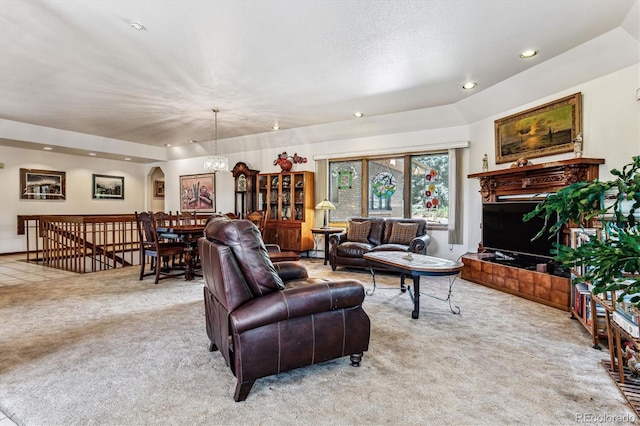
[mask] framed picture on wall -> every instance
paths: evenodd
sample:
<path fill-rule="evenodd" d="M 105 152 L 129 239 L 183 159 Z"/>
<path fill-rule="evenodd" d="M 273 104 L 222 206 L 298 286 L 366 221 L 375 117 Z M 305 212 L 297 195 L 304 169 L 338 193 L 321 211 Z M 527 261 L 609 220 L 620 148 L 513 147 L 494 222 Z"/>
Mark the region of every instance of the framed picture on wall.
<path fill-rule="evenodd" d="M 51 200 L 64 200 L 66 197 L 66 172 L 60 171 L 41 170 L 33 169 L 26 169 L 20 168 L 20 199 Z"/>
<path fill-rule="evenodd" d="M 495 121 L 496 164 L 516 161 L 522 158 L 528 159 L 573 151 L 574 147 L 573 143 L 578 134 L 582 132 L 582 100 L 581 93 L 577 93 L 548 103 Z"/>
<path fill-rule="evenodd" d="M 92 176 L 92 199 L 117 199 L 124 200 L 124 177 L 94 174 Z"/>
<path fill-rule="evenodd" d="M 165 194 L 164 181 L 160 180 L 155 180 L 154 183 L 154 197 L 159 198 L 164 198 Z"/>
<path fill-rule="evenodd" d="M 180 176 L 180 211 L 215 211 L 215 173 L 187 175 Z"/>

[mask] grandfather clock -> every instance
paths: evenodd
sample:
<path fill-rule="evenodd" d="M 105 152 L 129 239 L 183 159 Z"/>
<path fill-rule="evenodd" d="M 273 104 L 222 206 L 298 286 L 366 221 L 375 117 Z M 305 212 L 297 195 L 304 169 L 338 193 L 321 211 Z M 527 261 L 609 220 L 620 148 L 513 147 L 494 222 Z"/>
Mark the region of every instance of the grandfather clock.
<path fill-rule="evenodd" d="M 249 169 L 245 162 L 238 162 L 231 171 L 234 177 L 235 193 L 235 213 L 238 218 L 244 219 L 247 212 L 253 212 L 255 209 L 256 190 L 258 170 Z"/>

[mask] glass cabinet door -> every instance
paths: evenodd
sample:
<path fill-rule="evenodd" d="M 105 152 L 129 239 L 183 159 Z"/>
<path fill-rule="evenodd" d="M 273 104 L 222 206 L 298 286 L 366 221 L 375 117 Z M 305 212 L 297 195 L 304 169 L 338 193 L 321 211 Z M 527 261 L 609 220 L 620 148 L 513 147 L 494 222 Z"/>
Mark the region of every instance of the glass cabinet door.
<path fill-rule="evenodd" d="M 269 175 L 268 178 L 269 179 L 268 186 L 268 218 L 274 220 L 281 220 L 281 212 L 279 204 L 279 194 L 281 182 L 280 181 L 280 176 L 276 175 Z"/>
<path fill-rule="evenodd" d="M 292 180 L 292 196 L 294 209 L 293 214 L 293 219 L 303 221 L 305 220 L 304 214 L 305 216 L 305 189 L 304 174 L 294 174 Z"/>

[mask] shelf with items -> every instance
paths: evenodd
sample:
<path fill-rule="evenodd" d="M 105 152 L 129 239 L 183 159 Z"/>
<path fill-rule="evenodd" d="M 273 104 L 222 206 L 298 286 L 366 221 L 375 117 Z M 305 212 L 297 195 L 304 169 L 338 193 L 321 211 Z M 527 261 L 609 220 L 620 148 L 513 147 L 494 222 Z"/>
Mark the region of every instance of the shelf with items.
<path fill-rule="evenodd" d="M 579 321 L 592 337 L 593 349 L 601 349 L 600 342 L 600 338 L 607 338 L 608 334 L 607 317 L 611 311 L 614 304 L 604 295 L 597 296 L 592 294 L 592 286 L 585 283 L 573 284 L 573 290 L 571 308 L 571 317 Z"/>
<path fill-rule="evenodd" d="M 267 212 L 267 220 L 264 237 L 265 242 L 279 244 L 282 250 L 299 251 L 307 251 L 313 249 L 313 238 L 310 231 L 315 218 L 314 201 L 313 197 L 314 191 L 314 172 L 301 172 L 288 172 L 265 174 L 259 174 L 258 179 L 257 205 Z"/>

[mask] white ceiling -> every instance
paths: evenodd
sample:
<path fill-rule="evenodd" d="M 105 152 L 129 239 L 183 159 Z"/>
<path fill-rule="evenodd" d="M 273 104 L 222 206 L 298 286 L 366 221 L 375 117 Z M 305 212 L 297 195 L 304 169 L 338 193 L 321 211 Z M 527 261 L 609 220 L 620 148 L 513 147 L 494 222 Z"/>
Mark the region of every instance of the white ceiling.
<path fill-rule="evenodd" d="M 353 120 L 355 110 L 370 117 L 453 104 L 623 25 L 638 12 L 638 0 L 502 0 L 410 1 L 396 0 L 170 1 L 65 0 L 53 1 L 0 0 L 0 119 L 9 120 L 155 146 L 187 144 L 189 139 L 204 141 L 213 139 L 213 108 L 220 108 L 218 139 L 269 132 L 275 121 L 284 129 Z M 518 58 L 519 51 L 530 48 L 540 49 L 538 57 L 525 61 Z M 469 79 L 478 82 L 477 90 L 464 92 L 460 86 Z M 140 22 L 145 29 L 137 32 L 129 23 Z"/>

